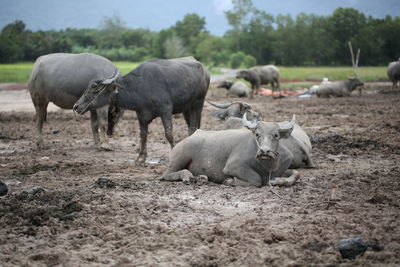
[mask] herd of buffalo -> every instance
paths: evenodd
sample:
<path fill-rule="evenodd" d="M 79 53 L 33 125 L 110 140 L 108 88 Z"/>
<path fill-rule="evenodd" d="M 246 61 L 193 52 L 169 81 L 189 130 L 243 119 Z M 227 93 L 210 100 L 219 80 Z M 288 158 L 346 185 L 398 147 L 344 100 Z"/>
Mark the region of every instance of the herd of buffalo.
<path fill-rule="evenodd" d="M 111 135 L 126 109 L 136 111 L 140 129 L 140 150 L 136 163 L 145 163 L 147 155 L 147 145 L 148 125 L 157 117 L 161 118 L 166 137 L 172 149 L 168 168 L 162 180 L 179 180 L 183 171 L 189 171 L 194 176 L 206 176 L 209 181 L 234 185 L 249 185 L 253 186 L 274 185 L 292 185 L 300 176 L 296 168 L 313 167 L 310 138 L 296 122 L 295 114 L 289 121 L 275 122 L 262 122 L 258 113 L 252 110 L 250 104 L 238 101 L 223 104 L 208 102 L 219 109 L 213 114 L 225 121 L 221 129 L 210 131 L 200 130 L 202 110 L 210 82 L 210 76 L 206 68 L 193 57 L 149 60 L 125 75 L 121 75 L 117 67 L 106 58 L 89 53 L 75 54 L 58 53 L 40 56 L 35 63 L 27 85 L 36 111 L 37 145 L 41 148 L 44 144 L 42 134 L 43 122 L 46 121 L 48 103 L 51 102 L 63 109 L 71 109 L 80 114 L 90 111 L 91 127 L 95 144 L 98 149 L 112 150 L 106 135 Z M 273 64 L 237 71 L 236 78 L 245 80 L 250 83 L 250 87 L 240 81 L 233 82 L 224 81 L 218 87 L 223 88 L 240 97 L 254 97 L 262 84 L 271 84 L 272 89 L 281 91 L 279 81 L 279 71 Z M 363 82 L 356 77 L 347 80 L 322 84 L 314 91 L 318 97 L 333 97 L 348 96 L 354 90 L 363 86 Z M 173 131 L 172 114 L 182 113 L 188 127 L 188 137 L 175 145 Z M 400 61 L 389 64 L 388 75 L 395 88 L 400 77 Z"/>

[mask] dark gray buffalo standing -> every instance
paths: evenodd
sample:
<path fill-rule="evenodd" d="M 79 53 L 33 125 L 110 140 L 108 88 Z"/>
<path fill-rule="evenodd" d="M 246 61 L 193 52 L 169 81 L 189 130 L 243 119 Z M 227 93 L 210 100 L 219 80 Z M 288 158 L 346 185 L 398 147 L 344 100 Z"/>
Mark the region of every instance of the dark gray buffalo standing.
<path fill-rule="evenodd" d="M 154 118 L 161 117 L 165 132 L 166 137 L 171 146 L 174 147 L 174 141 L 172 127 L 172 114 L 183 113 L 185 120 L 188 125 L 189 135 L 193 133 L 200 127 L 201 117 L 204 101 L 208 88 L 210 80 L 209 74 L 203 65 L 192 57 L 184 57 L 186 58 L 168 59 L 158 59 L 145 62 L 129 73 L 117 79 L 116 82 L 118 89 L 104 89 L 101 81 L 96 82 L 91 84 L 74 106 L 74 110 L 81 114 L 85 112 L 90 108 L 98 108 L 111 103 L 122 109 L 128 109 L 137 111 L 140 129 L 141 146 L 137 162 L 142 163 L 145 161 L 147 154 L 147 144 L 148 126 Z"/>
<path fill-rule="evenodd" d="M 278 123 L 274 122 L 261 122 L 253 123 L 247 120 L 245 115 L 243 118 L 243 123 L 247 128 L 218 131 L 209 131 L 197 130 L 194 134 L 178 143 L 171 152 L 169 166 L 163 178 L 165 180 L 174 180 L 174 174 L 184 169 L 188 170 L 195 175 L 206 175 L 211 182 L 222 183 L 227 179 L 234 178 L 237 185 L 251 185 L 259 187 L 268 184 L 269 178 L 274 178 L 270 180 L 272 185 L 292 185 L 299 177 L 299 173 L 295 170 L 288 169 L 291 164 L 295 161 L 301 161 L 303 156 L 302 153 L 290 148 L 293 143 L 283 141 L 289 138 L 295 125 L 295 115 L 291 121 Z"/>
<path fill-rule="evenodd" d="M 388 65 L 387 74 L 389 78 L 392 82 L 392 88 L 393 90 L 396 86 L 397 88 L 397 83 L 400 79 L 400 58 L 399 61 L 396 61 L 392 62 Z"/>
<path fill-rule="evenodd" d="M 351 92 L 357 88 L 359 88 L 359 92 L 361 95 L 361 87 L 363 86 L 363 82 L 358 78 L 348 78 L 348 80 L 346 81 L 338 81 L 332 82 L 328 84 L 321 84 L 317 90 L 316 91 L 317 96 L 320 97 L 341 97 L 350 96 Z"/>
<path fill-rule="evenodd" d="M 92 79 L 97 78 L 113 77 L 118 71 L 114 64 L 107 59 L 103 57 L 88 53 L 78 54 L 57 53 L 42 56 L 37 59 L 33 67 L 28 83 L 29 90 L 36 112 L 36 123 L 38 138 L 38 147 L 43 146 L 42 128 L 47 116 L 47 106 L 50 101 L 59 107 L 65 109 L 72 109 L 74 104 L 84 92 Z M 115 125 L 123 113 L 116 108 L 107 106 L 96 110 L 91 110 L 91 124 L 95 145 L 100 149 L 111 150 L 106 134 L 112 134 Z M 107 127 L 107 119 L 108 121 L 108 130 Z"/>
<path fill-rule="evenodd" d="M 265 66 L 258 66 L 254 67 L 244 70 L 239 71 L 236 75 L 236 78 L 242 78 L 246 80 L 251 83 L 252 89 L 250 96 L 252 98 L 255 92 L 257 93 L 261 85 L 266 84 L 271 84 L 272 90 L 273 92 L 276 89 L 280 90 L 281 95 L 282 93 L 280 88 L 279 79 L 279 70 L 276 66 L 272 65 L 267 65 Z"/>

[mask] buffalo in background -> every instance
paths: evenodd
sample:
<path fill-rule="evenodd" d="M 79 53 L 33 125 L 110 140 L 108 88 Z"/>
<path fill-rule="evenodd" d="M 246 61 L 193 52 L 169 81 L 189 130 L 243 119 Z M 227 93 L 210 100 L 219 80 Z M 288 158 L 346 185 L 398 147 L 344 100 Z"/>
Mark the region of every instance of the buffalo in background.
<path fill-rule="evenodd" d="M 388 65 L 387 74 L 389 78 L 392 82 L 392 89 L 396 88 L 397 86 L 397 84 L 400 79 L 400 59 L 397 61 L 392 62 Z"/>
<path fill-rule="evenodd" d="M 257 95 L 257 93 L 261 85 L 266 84 L 271 84 L 272 89 L 273 93 L 277 88 L 282 96 L 282 92 L 280 87 L 279 78 L 279 70 L 276 66 L 272 65 L 267 65 L 265 66 L 258 66 L 254 67 L 244 70 L 239 71 L 236 75 L 236 78 L 241 78 L 246 80 L 251 83 L 252 90 L 250 96 L 251 99 L 254 95 L 254 91 Z"/>

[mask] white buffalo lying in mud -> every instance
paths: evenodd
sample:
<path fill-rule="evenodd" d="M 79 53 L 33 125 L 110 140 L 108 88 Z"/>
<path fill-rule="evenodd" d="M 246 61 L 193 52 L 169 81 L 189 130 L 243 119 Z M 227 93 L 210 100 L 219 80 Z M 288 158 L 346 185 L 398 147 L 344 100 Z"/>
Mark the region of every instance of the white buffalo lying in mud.
<path fill-rule="evenodd" d="M 306 132 L 296 123 L 290 136 L 288 139 L 282 139 L 281 142 L 291 143 L 287 146 L 292 152 L 298 156 L 295 161 L 294 159 L 289 167 L 293 169 L 299 168 L 310 168 L 315 167 L 311 157 L 312 147 L 310 139 Z M 244 128 L 243 120 L 237 117 L 232 116 L 227 119 L 223 124 L 223 129 L 237 129 Z M 258 121 L 258 117 L 253 117 L 252 123 L 256 123 Z M 247 117 L 248 112 L 245 116 Z"/>
<path fill-rule="evenodd" d="M 338 81 L 332 82 L 328 84 L 321 84 L 317 90 L 316 91 L 317 96 L 320 97 L 341 97 L 350 96 L 351 92 L 357 88 L 359 88 L 359 92 L 361 95 L 361 87 L 364 85 L 362 81 L 358 78 L 348 78 L 348 80 L 346 81 Z"/>
<path fill-rule="evenodd" d="M 207 175 L 209 182 L 222 183 L 233 177 L 235 185 L 246 186 L 250 185 L 259 187 L 265 185 L 269 182 L 273 185 L 292 185 L 299 177 L 299 172 L 288 168 L 292 165 L 304 166 L 304 145 L 291 135 L 295 125 L 295 114 L 290 122 L 249 122 L 244 114 L 243 123 L 247 128 L 218 131 L 208 131 L 198 130 L 191 136 L 178 143 L 171 152 L 169 166 L 162 180 L 174 180 L 179 171 L 187 169 L 194 175 Z M 309 157 L 308 162 L 312 163 Z"/>
<path fill-rule="evenodd" d="M 251 93 L 252 89 L 251 89 L 244 83 L 240 81 L 233 82 L 229 81 L 223 81 L 216 87 L 219 88 L 224 88 L 228 90 L 228 92 L 239 97 L 249 97 Z"/>

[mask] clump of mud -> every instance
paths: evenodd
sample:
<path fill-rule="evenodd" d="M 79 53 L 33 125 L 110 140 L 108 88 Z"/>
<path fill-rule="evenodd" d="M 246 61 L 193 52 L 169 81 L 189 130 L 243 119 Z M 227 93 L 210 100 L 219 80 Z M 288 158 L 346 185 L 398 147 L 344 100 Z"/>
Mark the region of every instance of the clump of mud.
<path fill-rule="evenodd" d="M 40 226 L 44 225 L 51 218 L 56 218 L 62 221 L 74 220 L 83 207 L 80 201 L 74 198 L 73 192 L 49 192 L 43 191 L 32 193 L 25 191 L 19 193 L 0 200 L 0 217 L 2 217 L 2 222 L 5 224 L 15 225 Z"/>

